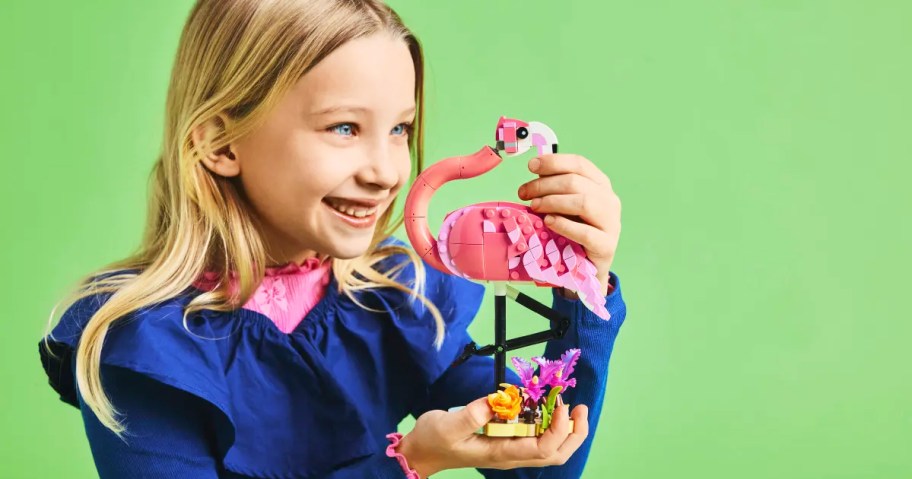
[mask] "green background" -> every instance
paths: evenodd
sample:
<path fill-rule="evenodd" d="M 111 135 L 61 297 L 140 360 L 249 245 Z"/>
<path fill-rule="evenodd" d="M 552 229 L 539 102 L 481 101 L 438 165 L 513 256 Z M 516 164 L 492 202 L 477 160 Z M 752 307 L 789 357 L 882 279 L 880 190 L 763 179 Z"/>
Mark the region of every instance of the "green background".
<path fill-rule="evenodd" d="M 392 3 L 424 42 L 428 59 L 428 160 L 469 153 L 492 141 L 492 129 L 501 114 L 546 122 L 558 133 L 563 151 L 588 156 L 610 176 L 623 203 L 623 231 L 614 268 L 622 280 L 629 312 L 615 349 L 607 399 L 585 476 L 621 478 L 889 478 L 912 477 L 912 389 L 909 298 L 912 108 L 912 3 L 901 1 L 840 1 L 832 0 L 573 2 L 396 0 Z M 144 212 L 146 178 L 160 143 L 165 93 L 171 64 L 190 1 L 5 2 L 0 6 L 2 173 L 2 292 L 4 305 L 0 353 L 0 477 L 96 477 L 78 412 L 58 401 L 41 371 L 36 348 L 51 307 L 78 276 L 129 253 L 139 241 Z M 526 156 L 476 180 L 449 185 L 431 207 L 437 216 L 474 201 L 514 198 L 516 186 L 527 179 Z M 542 321 L 511 308 L 510 336 L 542 329 Z M 481 342 L 490 340 L 492 303 L 488 301 L 472 330 Z M 440 478 L 477 477 L 475 471 L 449 471 Z"/>

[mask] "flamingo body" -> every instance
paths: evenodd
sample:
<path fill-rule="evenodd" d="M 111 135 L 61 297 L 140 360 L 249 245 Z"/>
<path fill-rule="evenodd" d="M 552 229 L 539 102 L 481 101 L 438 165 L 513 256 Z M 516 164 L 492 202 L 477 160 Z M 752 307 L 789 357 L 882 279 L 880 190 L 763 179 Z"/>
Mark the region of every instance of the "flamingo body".
<path fill-rule="evenodd" d="M 503 161 L 496 149 L 486 146 L 474 154 L 444 159 L 420 173 L 410 191 L 405 203 L 405 227 L 410 241 L 418 254 L 436 269 L 472 280 L 518 282 L 533 282 L 541 286 L 563 287 L 576 292 L 585 306 L 604 320 L 610 319 L 604 294 L 596 277 L 597 269 L 586 257 L 584 249 L 577 243 L 554 232 L 545 226 L 543 217 L 525 205 L 511 202 L 485 202 L 464 207 L 447 214 L 436 239 L 427 224 L 428 205 L 432 196 L 446 182 L 474 177 L 491 170 Z M 557 138 L 547 126 L 536 122 L 523 122 L 503 117 L 498 124 L 496 139 L 507 154 L 515 155 L 536 146 L 540 154 L 557 151 Z"/>
<path fill-rule="evenodd" d="M 534 282 L 540 286 L 563 287 L 577 292 L 587 307 L 606 320 L 610 317 L 605 307 L 605 296 L 599 292 L 601 283 L 594 279 L 596 269 L 586 258 L 585 252 L 580 245 L 552 231 L 544 225 L 543 216 L 521 204 L 506 202 L 485 202 L 465 207 L 450 213 L 445 218 L 436 241 L 441 261 L 450 273 L 469 279 L 478 280 L 520 282 Z"/>

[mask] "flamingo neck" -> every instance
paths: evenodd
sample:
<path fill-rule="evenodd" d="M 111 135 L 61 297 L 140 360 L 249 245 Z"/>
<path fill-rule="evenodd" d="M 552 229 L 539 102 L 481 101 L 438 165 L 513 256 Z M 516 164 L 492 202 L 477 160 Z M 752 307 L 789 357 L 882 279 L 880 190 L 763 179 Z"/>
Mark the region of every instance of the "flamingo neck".
<path fill-rule="evenodd" d="M 499 165 L 502 159 L 496 151 L 487 145 L 472 155 L 447 158 L 436 163 L 418 175 L 407 197 L 404 211 L 406 231 L 411 242 L 417 253 L 430 264 L 442 272 L 449 273 L 448 269 L 442 263 L 437 246 L 437 241 L 430 231 L 427 221 L 427 215 L 431 198 L 441 186 L 450 181 L 475 177 L 487 172 Z"/>

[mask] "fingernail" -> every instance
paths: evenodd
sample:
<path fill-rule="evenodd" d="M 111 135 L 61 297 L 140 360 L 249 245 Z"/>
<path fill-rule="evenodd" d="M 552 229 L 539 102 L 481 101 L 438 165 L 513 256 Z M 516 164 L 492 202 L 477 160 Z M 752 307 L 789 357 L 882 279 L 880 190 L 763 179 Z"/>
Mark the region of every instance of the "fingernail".
<path fill-rule="evenodd" d="M 541 162 L 539 158 L 533 158 L 529 163 L 529 167 L 530 171 L 535 172 L 537 171 L 539 167 Z"/>
<path fill-rule="evenodd" d="M 539 206 L 541 202 L 541 200 L 540 198 L 536 198 L 532 200 L 531 204 L 531 208 L 534 210 L 536 210 Z"/>
<path fill-rule="evenodd" d="M 546 215 L 544 220 L 546 225 L 547 224 L 550 225 L 554 223 L 555 219 L 556 218 L 552 215 Z M 534 210 L 534 205 L 533 208 Z"/>
<path fill-rule="evenodd" d="M 522 185 L 519 187 L 518 194 L 520 198 L 524 197 L 526 189 L 526 185 Z"/>

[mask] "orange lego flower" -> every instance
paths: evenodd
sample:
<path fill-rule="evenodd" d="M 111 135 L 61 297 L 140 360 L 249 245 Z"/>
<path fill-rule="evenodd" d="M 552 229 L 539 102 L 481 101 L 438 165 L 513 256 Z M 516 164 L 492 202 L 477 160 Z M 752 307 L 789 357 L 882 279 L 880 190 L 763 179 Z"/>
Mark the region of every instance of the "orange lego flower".
<path fill-rule="evenodd" d="M 504 420 L 510 420 L 516 418 L 521 410 L 522 397 L 517 387 L 513 385 L 507 385 L 505 390 L 498 391 L 487 396 L 487 401 L 497 418 Z"/>

